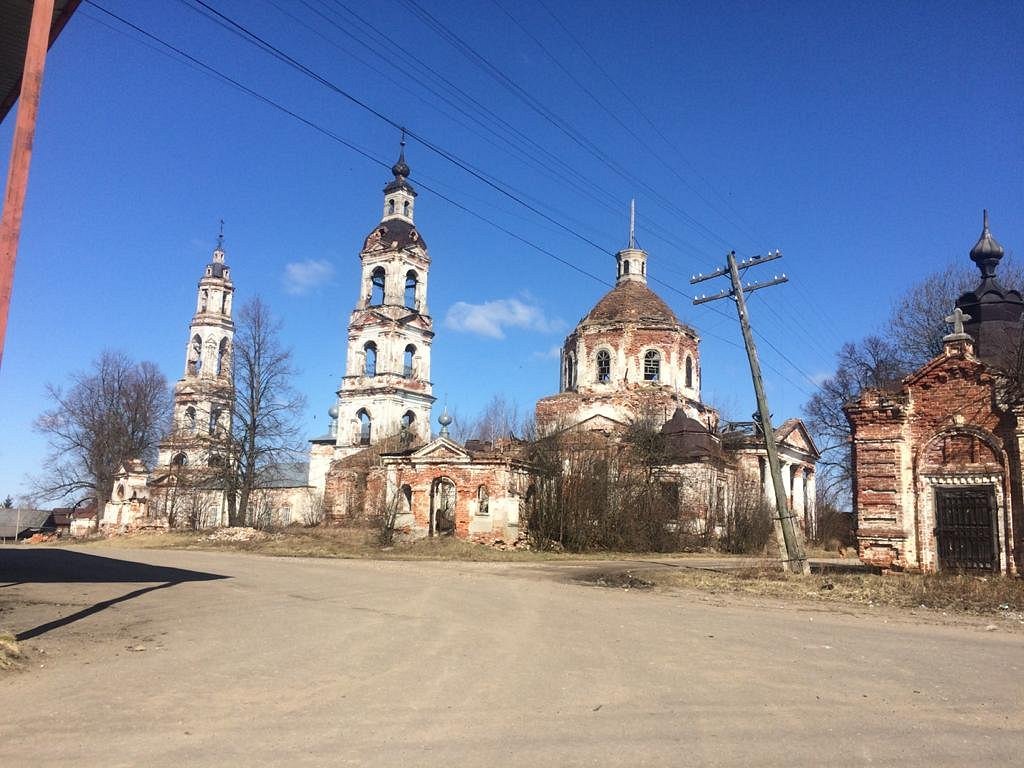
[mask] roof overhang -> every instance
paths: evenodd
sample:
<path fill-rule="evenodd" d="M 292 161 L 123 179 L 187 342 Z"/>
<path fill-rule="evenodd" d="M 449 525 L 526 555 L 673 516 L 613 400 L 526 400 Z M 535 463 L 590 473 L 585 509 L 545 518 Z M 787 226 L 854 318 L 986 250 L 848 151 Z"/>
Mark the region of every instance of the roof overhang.
<path fill-rule="evenodd" d="M 0 5 L 0 122 L 3 121 L 15 103 L 20 93 L 30 24 L 34 0 L 4 0 Z M 48 47 L 52 45 L 79 4 L 81 0 L 54 0 L 54 12 L 50 30 Z"/>

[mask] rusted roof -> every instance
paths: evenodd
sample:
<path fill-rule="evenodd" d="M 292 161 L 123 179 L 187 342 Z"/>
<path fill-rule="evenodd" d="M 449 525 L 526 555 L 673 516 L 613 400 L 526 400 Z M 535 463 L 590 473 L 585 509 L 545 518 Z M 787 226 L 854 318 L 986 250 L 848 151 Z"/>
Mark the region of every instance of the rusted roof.
<path fill-rule="evenodd" d="M 643 283 L 636 281 L 623 281 L 602 297 L 581 323 L 596 322 L 640 322 L 645 321 L 675 324 L 679 324 L 677 317 L 665 302 Z"/>
<path fill-rule="evenodd" d="M 4 119 L 16 101 L 20 93 L 23 70 L 33 4 L 33 0 L 4 0 L 0 5 L 0 122 Z M 79 4 L 81 0 L 55 0 L 54 11 L 49 40 L 51 46 Z"/>

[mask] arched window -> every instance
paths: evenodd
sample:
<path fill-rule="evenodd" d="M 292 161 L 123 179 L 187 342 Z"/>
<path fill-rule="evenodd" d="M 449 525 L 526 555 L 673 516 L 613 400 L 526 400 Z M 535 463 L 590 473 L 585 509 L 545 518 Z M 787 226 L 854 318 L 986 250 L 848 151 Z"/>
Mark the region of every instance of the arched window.
<path fill-rule="evenodd" d="M 623 263 L 623 274 L 628 275 L 630 272 L 630 263 L 627 259 Z"/>
<path fill-rule="evenodd" d="M 693 362 L 691 357 L 687 356 L 685 363 L 685 385 L 688 389 L 693 387 Z"/>
<path fill-rule="evenodd" d="M 611 366 L 611 362 L 610 353 L 606 350 L 600 350 L 597 354 L 596 358 L 597 370 L 597 382 L 606 383 L 610 380 Z"/>
<path fill-rule="evenodd" d="M 659 381 L 660 373 L 660 354 L 655 350 L 650 350 L 645 353 L 644 360 L 644 380 L 655 382 Z"/>
<path fill-rule="evenodd" d="M 171 460 L 171 466 L 180 468 L 186 466 L 188 462 L 186 454 L 182 452 L 175 455 Z"/>
<path fill-rule="evenodd" d="M 200 312 L 207 312 L 208 298 L 208 289 L 203 289 L 201 293 L 201 299 Z"/>
<path fill-rule="evenodd" d="M 405 513 L 411 513 L 412 497 L 412 489 L 410 485 L 406 484 L 401 487 L 400 492 L 400 512 Z"/>
<path fill-rule="evenodd" d="M 221 340 L 218 348 L 218 352 L 216 362 L 216 375 L 221 375 L 226 372 L 226 366 L 228 354 L 228 341 L 226 337 Z"/>
<path fill-rule="evenodd" d="M 219 468 L 223 466 L 223 459 L 220 455 L 216 454 L 211 454 L 208 458 L 207 463 L 208 467 L 213 468 Z"/>
<path fill-rule="evenodd" d="M 212 436 L 218 434 L 222 411 L 221 407 L 215 407 L 211 409 L 209 420 L 209 432 Z"/>
<path fill-rule="evenodd" d="M 376 267 L 371 274 L 371 297 L 370 302 L 371 306 L 378 306 L 384 304 L 385 296 L 385 289 L 386 273 L 383 267 Z"/>
<path fill-rule="evenodd" d="M 414 270 L 410 270 L 406 275 L 405 288 L 405 298 L 404 303 L 406 308 L 416 309 L 416 297 L 418 282 L 418 275 Z"/>
<path fill-rule="evenodd" d="M 480 485 L 477 492 L 478 509 L 477 514 L 480 515 L 489 515 L 489 495 L 486 486 Z"/>
<path fill-rule="evenodd" d="M 367 342 L 364 346 L 365 363 L 364 364 L 364 376 L 376 376 L 377 370 L 377 348 L 374 342 Z"/>
<path fill-rule="evenodd" d="M 389 199 L 387 205 L 387 209 L 388 215 L 393 215 L 395 212 L 395 203 L 394 199 Z"/>
<path fill-rule="evenodd" d="M 183 428 L 188 432 L 193 433 L 196 429 L 196 411 L 194 407 L 190 406 L 184 412 Z"/>
<path fill-rule="evenodd" d="M 372 423 L 370 415 L 365 409 L 362 409 L 356 414 L 360 424 L 360 439 L 359 441 L 361 445 L 370 445 Z"/>
<path fill-rule="evenodd" d="M 226 292 L 221 294 L 221 306 L 220 310 L 222 314 L 227 314 L 228 310 L 228 295 Z"/>
<path fill-rule="evenodd" d="M 193 374 L 198 374 L 202 367 L 202 338 L 197 334 L 192 339 L 189 355 L 189 372 Z"/>
<path fill-rule="evenodd" d="M 408 411 L 403 414 L 401 421 L 401 427 L 406 430 L 410 429 L 415 420 L 415 415 L 412 411 Z"/>
<path fill-rule="evenodd" d="M 411 378 L 414 374 L 414 363 L 416 351 L 416 347 L 411 344 L 405 347 L 403 365 L 403 375 L 407 378 Z"/>
<path fill-rule="evenodd" d="M 575 388 L 576 384 L 576 377 L 577 373 L 576 368 L 576 360 L 574 352 L 568 354 L 566 364 L 566 389 L 571 390 Z"/>
<path fill-rule="evenodd" d="M 118 500 L 123 500 L 126 494 L 124 484 L 119 484 L 117 488 L 117 496 Z"/>
<path fill-rule="evenodd" d="M 403 215 L 408 218 L 410 214 L 410 203 L 408 200 L 403 203 Z"/>

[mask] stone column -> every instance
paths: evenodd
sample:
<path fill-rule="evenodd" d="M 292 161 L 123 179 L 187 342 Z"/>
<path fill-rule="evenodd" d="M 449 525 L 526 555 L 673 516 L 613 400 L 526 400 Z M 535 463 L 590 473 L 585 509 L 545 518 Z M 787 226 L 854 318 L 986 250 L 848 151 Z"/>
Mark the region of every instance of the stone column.
<path fill-rule="evenodd" d="M 808 469 L 805 473 L 805 514 L 807 521 L 809 537 L 816 537 L 817 533 L 816 502 L 816 486 L 815 471 Z"/>

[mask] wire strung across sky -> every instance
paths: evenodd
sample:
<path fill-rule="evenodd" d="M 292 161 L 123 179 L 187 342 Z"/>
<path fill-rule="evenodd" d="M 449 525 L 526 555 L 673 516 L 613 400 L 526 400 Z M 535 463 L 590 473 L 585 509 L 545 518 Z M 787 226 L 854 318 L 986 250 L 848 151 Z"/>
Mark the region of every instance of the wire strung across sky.
<path fill-rule="evenodd" d="M 362 101 L 224 15 L 201 0 L 192 0 L 203 7 L 193 9 L 212 19 L 238 36 L 324 86 L 398 130 L 402 130 L 426 148 L 541 218 L 606 255 L 614 254 L 584 234 L 547 214 L 509 189 L 508 185 L 476 168 L 418 133 L 400 125 L 397 121 Z M 187 63 L 297 120 L 377 165 L 388 168 L 391 164 L 374 156 L 368 151 L 235 79 L 92 0 L 85 0 L 89 5 L 150 40 L 171 51 Z M 420 186 L 458 209 L 470 214 L 534 250 L 606 286 L 611 286 L 610 282 L 579 266 L 505 227 L 420 180 Z M 762 334 L 758 333 L 759 337 L 817 389 L 817 383 Z M 811 394 L 781 371 L 766 362 L 767 367 L 805 395 Z M 691 301 L 692 296 L 672 285 L 656 278 L 648 278 Z M 719 334 L 705 333 L 710 337 L 737 348 L 742 345 Z M 709 308 L 726 318 L 732 318 L 720 308 Z"/>

